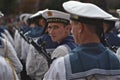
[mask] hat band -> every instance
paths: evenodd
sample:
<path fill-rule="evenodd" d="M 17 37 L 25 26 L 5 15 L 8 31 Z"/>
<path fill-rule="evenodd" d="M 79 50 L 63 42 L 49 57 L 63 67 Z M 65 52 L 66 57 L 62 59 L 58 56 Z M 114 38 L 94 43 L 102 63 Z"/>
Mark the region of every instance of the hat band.
<path fill-rule="evenodd" d="M 103 19 L 93 18 L 83 17 L 71 14 L 70 19 L 73 20 L 79 21 L 85 23 L 95 24 L 101 22 L 99 23 L 103 22 Z"/>
<path fill-rule="evenodd" d="M 50 22 L 59 22 L 67 24 L 69 24 L 70 21 L 65 19 L 57 18 L 48 18 L 47 20 L 48 24 Z"/>

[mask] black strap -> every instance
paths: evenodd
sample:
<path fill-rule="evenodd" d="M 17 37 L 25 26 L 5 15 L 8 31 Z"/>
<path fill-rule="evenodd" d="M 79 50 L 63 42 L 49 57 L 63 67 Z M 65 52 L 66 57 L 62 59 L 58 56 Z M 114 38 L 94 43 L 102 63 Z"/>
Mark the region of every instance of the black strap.
<path fill-rule="evenodd" d="M 25 35 L 21 32 L 23 31 L 18 31 L 20 35 L 27 43 L 32 45 L 39 53 L 40 54 L 48 61 L 48 65 L 49 67 L 53 60 L 54 59 L 51 59 L 51 57 L 47 52 L 44 46 L 45 46 L 45 42 L 41 40 L 41 43 L 39 45 L 31 38 L 26 37 L 28 36 L 23 36 Z"/>

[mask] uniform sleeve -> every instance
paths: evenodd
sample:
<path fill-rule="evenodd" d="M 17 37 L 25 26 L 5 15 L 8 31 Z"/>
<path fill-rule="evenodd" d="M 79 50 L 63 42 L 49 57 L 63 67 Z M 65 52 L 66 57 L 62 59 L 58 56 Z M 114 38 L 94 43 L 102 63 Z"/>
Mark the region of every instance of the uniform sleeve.
<path fill-rule="evenodd" d="M 118 49 L 115 55 L 116 55 L 120 62 L 120 48 L 118 48 Z"/>
<path fill-rule="evenodd" d="M 51 55 L 52 60 L 53 58 L 57 58 L 63 56 L 64 56 L 70 52 L 68 51 L 70 51 L 68 47 L 64 45 L 60 46 L 58 46 L 53 52 Z"/>
<path fill-rule="evenodd" d="M 26 60 L 28 53 L 30 45 L 31 44 L 29 44 L 23 39 L 22 38 L 21 47 L 21 55 L 20 59 L 21 59 L 26 62 Z"/>
<path fill-rule="evenodd" d="M 35 78 L 35 79 L 39 79 L 39 80 L 43 78 L 43 76 L 48 69 L 48 65 L 47 62 L 44 57 L 39 54 L 32 45 L 30 45 L 30 49 L 27 57 L 26 64 L 26 68 L 27 74 Z"/>
<path fill-rule="evenodd" d="M 12 37 L 8 31 L 6 30 L 5 29 L 5 34 L 12 45 L 14 46 L 14 41 Z"/>
<path fill-rule="evenodd" d="M 116 54 L 120 56 L 120 48 L 118 48 L 116 52 Z"/>
<path fill-rule="evenodd" d="M 44 76 L 43 80 L 66 80 L 65 68 L 64 63 L 64 59 L 65 58 L 61 57 L 57 59 L 51 64 L 50 68 Z"/>
<path fill-rule="evenodd" d="M 17 54 L 15 50 L 9 41 L 4 40 L 5 45 L 6 49 L 4 50 L 6 50 L 6 54 L 9 54 L 7 55 L 14 67 L 16 72 L 18 73 L 21 72 L 23 67 L 20 61 L 17 56 Z"/>
<path fill-rule="evenodd" d="M 20 59 L 21 55 L 21 43 L 22 39 L 17 30 L 15 31 L 14 42 L 14 47 L 17 53 L 18 58 Z"/>
<path fill-rule="evenodd" d="M 12 73 L 12 69 L 11 68 L 2 56 L 0 56 L 0 80 L 9 80 L 7 79 L 12 80 L 14 79 Z"/>

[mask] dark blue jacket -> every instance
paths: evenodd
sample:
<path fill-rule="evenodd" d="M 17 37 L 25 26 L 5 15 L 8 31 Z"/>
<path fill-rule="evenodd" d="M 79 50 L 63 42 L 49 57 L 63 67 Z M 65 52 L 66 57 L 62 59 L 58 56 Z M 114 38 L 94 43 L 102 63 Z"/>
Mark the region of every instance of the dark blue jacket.
<path fill-rule="evenodd" d="M 112 32 L 108 32 L 110 33 L 105 34 L 105 38 L 107 42 L 107 43 L 109 46 L 113 46 L 120 47 L 120 38 L 117 36 L 118 35 Z"/>

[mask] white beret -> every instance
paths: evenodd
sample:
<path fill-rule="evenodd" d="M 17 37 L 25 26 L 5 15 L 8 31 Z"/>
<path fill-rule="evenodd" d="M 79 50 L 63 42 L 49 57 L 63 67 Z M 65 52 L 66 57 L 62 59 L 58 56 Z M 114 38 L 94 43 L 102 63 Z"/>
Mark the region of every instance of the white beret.
<path fill-rule="evenodd" d="M 44 12 L 48 10 L 49 9 L 44 9 L 46 10 L 41 10 L 30 16 L 30 18 L 35 18 L 33 17 L 41 16 L 43 13 Z"/>
<path fill-rule="evenodd" d="M 104 19 L 104 23 L 108 24 L 107 28 L 108 26 L 108 29 L 106 31 L 106 33 L 110 31 L 115 27 L 116 27 L 116 23 L 119 19 L 115 17 L 111 16 L 113 17 L 107 18 Z"/>
<path fill-rule="evenodd" d="M 68 12 L 74 15 L 75 15 L 82 17 L 93 18 L 103 19 L 108 17 L 112 17 L 113 16 L 109 14 L 97 6 L 91 3 L 84 3 L 77 1 L 68 1 L 63 3 L 63 8 Z"/>
<path fill-rule="evenodd" d="M 45 11 L 42 15 L 43 15 L 43 17 L 47 19 L 47 22 L 56 22 L 69 23 L 70 19 L 70 14 L 63 12 L 55 10 L 49 10 Z"/>

